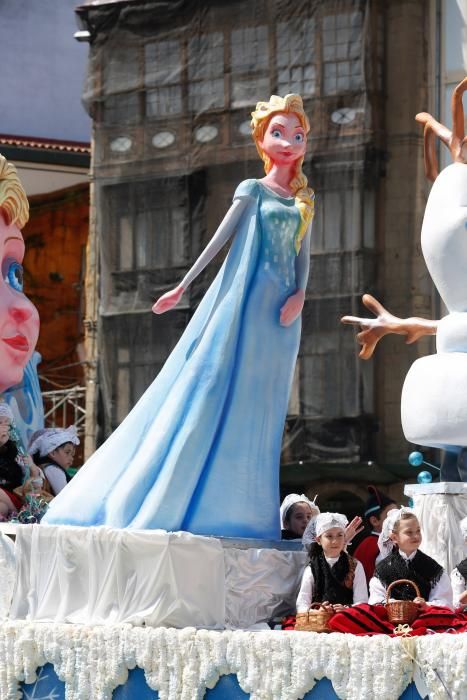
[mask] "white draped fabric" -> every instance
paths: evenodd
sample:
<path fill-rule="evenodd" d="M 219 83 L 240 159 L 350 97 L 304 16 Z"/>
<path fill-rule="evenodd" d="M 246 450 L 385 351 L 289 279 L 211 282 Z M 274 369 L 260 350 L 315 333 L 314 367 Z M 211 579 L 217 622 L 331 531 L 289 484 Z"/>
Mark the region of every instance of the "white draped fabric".
<path fill-rule="evenodd" d="M 251 548 L 243 550 L 232 548 L 225 550 L 226 582 L 226 627 L 247 628 L 259 622 L 266 621 L 284 614 L 294 613 L 297 595 L 302 575 L 307 559 L 307 554 L 303 551 L 281 551 L 273 549 L 263 549 Z"/>
<path fill-rule="evenodd" d="M 251 547 L 239 549 L 249 540 L 232 541 L 192 535 L 186 532 L 144 531 L 99 527 L 85 528 L 69 526 L 22 525 L 16 528 L 16 543 L 14 547 L 8 538 L 0 536 L 0 564 L 2 568 L 2 591 L 0 599 L 0 618 L 48 622 L 69 622 L 94 625 L 128 623 L 135 625 L 210 628 L 248 628 L 282 614 L 294 612 L 296 596 L 306 559 L 304 551 L 282 551 L 283 543 L 277 543 L 279 549 L 261 547 L 260 541 L 251 541 Z"/>
<path fill-rule="evenodd" d="M 26 525 L 18 528 L 16 536 L 16 583 L 9 617 L 13 619 L 71 622 L 90 624 L 114 624 L 125 622 L 155 626 L 162 625 L 178 627 L 185 627 L 189 619 L 192 626 L 211 628 L 224 626 L 224 563 L 222 546 L 217 539 L 196 536 L 186 533 L 169 533 L 162 531 L 115 530 L 103 527 L 88 528 Z"/>
<path fill-rule="evenodd" d="M 405 495 L 413 497 L 414 508 L 421 525 L 423 540 L 421 547 L 422 551 L 435 559 L 450 574 L 454 567 L 466 557 L 466 549 L 460 529 L 460 522 L 467 514 L 467 484 L 458 482 L 441 482 L 422 485 L 407 485 L 404 490 Z"/>

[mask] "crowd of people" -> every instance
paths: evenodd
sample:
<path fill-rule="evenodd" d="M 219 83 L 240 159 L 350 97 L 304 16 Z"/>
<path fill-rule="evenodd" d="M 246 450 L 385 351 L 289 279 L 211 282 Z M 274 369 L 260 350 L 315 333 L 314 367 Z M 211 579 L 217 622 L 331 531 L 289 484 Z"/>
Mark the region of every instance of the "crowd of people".
<path fill-rule="evenodd" d="M 318 506 L 304 495 L 290 494 L 284 499 L 281 509 L 281 519 L 284 539 L 300 539 L 308 553 L 308 562 L 304 571 L 296 603 L 296 613 L 306 613 L 314 603 L 320 603 L 320 608 L 332 614 L 328 623 L 330 630 L 358 634 L 397 634 L 394 624 L 388 618 L 386 603 L 396 600 L 410 600 L 417 604 L 418 612 L 417 617 L 405 634 L 421 634 L 446 631 L 455 632 L 467 631 L 467 577 L 467 558 L 460 562 L 449 575 L 438 562 L 421 551 L 422 533 L 416 514 L 411 508 L 400 507 L 374 487 L 369 487 L 370 494 L 364 513 L 365 521 L 370 530 L 350 554 L 350 540 L 359 530 L 359 518 L 349 524 L 345 515 L 339 513 L 319 512 Z M 467 544 L 467 516 L 460 523 L 463 539 Z M 284 629 L 294 629 L 294 617 L 288 617 L 284 624 Z"/>

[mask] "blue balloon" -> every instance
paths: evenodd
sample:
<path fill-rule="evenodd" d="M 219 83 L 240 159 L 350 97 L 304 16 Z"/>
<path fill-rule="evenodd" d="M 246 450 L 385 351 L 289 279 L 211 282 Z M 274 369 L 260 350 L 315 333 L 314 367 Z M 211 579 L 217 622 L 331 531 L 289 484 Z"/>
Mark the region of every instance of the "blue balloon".
<path fill-rule="evenodd" d="M 421 471 L 417 476 L 417 482 L 420 484 L 424 484 L 431 483 L 432 481 L 432 476 L 430 472 L 426 471 Z"/>
<path fill-rule="evenodd" d="M 418 451 L 413 451 L 415 452 L 410 453 L 408 457 L 408 461 L 411 466 L 418 467 L 423 463 L 423 457 L 422 453 Z"/>

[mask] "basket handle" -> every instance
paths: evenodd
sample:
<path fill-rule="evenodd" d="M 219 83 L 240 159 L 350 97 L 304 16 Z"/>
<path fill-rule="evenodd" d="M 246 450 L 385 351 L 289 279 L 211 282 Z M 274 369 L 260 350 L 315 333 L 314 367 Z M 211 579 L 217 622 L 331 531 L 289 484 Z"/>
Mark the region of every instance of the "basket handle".
<path fill-rule="evenodd" d="M 389 604 L 390 592 L 394 586 L 401 584 L 410 584 L 414 587 L 416 594 L 415 598 L 416 597 L 420 597 L 420 591 L 417 585 L 412 581 L 408 579 L 400 579 L 391 583 L 388 587 L 386 593 L 386 604 Z"/>

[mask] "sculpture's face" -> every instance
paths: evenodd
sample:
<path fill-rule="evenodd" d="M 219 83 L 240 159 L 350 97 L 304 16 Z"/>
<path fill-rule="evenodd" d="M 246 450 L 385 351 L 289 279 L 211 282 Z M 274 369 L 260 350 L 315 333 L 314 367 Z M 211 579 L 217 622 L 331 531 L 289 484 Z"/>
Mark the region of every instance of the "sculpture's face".
<path fill-rule="evenodd" d="M 279 113 L 273 114 L 266 129 L 263 139 L 260 143 L 263 150 L 276 165 L 290 165 L 304 156 L 306 149 L 306 134 L 297 115 L 292 113 Z"/>
<path fill-rule="evenodd" d="M 22 380 L 24 368 L 33 353 L 38 338 L 39 328 L 39 316 L 37 310 L 30 300 L 23 294 L 23 272 L 22 263 L 25 247 L 21 232 L 15 224 L 7 225 L 0 211 L 0 254 L 1 264 L 0 297 L 0 393 Z"/>

